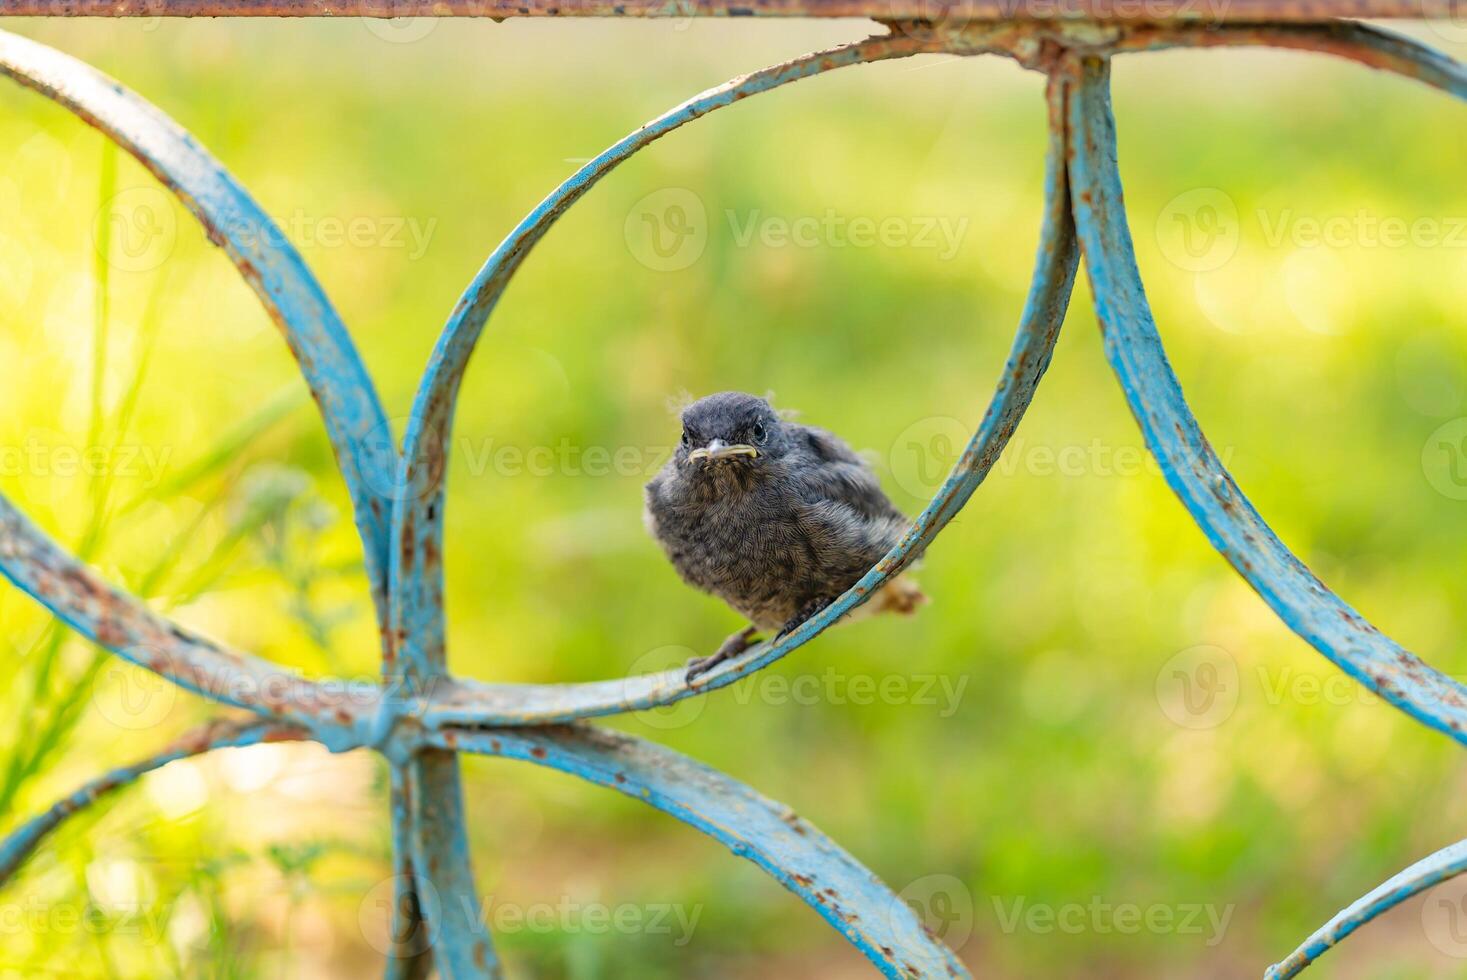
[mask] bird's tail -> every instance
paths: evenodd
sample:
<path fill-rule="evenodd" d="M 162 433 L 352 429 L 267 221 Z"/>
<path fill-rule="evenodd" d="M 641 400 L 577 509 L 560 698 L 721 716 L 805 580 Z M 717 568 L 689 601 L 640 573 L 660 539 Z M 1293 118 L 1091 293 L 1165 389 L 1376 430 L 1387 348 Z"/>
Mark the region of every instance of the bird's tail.
<path fill-rule="evenodd" d="M 916 612 L 917 608 L 929 601 L 914 580 L 904 574 L 891 580 L 864 605 L 858 614 L 873 615 L 892 613 L 903 615 L 911 615 Z"/>

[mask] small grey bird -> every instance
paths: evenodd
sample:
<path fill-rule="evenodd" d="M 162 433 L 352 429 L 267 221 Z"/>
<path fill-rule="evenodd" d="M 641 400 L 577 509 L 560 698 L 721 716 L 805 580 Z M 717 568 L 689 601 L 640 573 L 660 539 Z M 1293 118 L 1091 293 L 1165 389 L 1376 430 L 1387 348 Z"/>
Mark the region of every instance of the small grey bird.
<path fill-rule="evenodd" d="M 909 522 L 884 494 L 873 471 L 849 446 L 828 431 L 784 420 L 765 399 L 739 392 L 723 392 L 700 399 L 682 411 L 683 432 L 675 453 L 645 488 L 645 525 L 687 583 L 722 599 L 752 624 L 729 637 L 715 653 L 689 662 L 689 680 L 748 648 L 761 630 L 784 636 L 847 590 L 900 540 Z M 862 608 L 869 612 L 912 613 L 925 597 L 911 580 L 900 577 L 892 580 Z"/>

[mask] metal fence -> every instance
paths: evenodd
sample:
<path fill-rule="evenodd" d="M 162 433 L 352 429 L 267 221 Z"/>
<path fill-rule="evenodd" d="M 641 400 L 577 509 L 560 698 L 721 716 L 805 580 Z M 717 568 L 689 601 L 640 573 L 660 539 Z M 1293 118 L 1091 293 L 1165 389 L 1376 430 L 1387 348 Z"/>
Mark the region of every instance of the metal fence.
<path fill-rule="evenodd" d="M 498 977 L 502 971 L 482 918 L 466 841 L 457 753 L 482 753 L 554 768 L 637 798 L 691 825 L 762 868 L 812 907 L 890 978 L 966 976 L 958 960 L 879 879 L 813 826 L 746 785 L 654 743 L 589 724 L 587 719 L 666 705 L 724 687 L 804 646 L 900 572 L 963 507 L 1004 450 L 1049 363 L 1082 256 L 1088 273 L 1107 354 L 1152 455 L 1209 540 L 1291 628 L 1355 680 L 1419 721 L 1467 743 L 1467 689 L 1389 639 L 1317 579 L 1264 522 L 1210 448 L 1169 365 L 1140 280 L 1122 199 L 1109 90 L 1109 63 L 1116 55 L 1170 48 L 1266 46 L 1324 53 L 1409 77 L 1467 99 L 1467 68 L 1429 47 L 1338 16 L 1449 17 L 1467 12 L 1461 0 L 645 0 L 437 0 L 429 4 L 367 0 L 0 0 L 0 15 L 865 16 L 882 20 L 886 33 L 775 65 L 701 93 L 641 127 L 584 165 L 520 222 L 488 259 L 453 310 L 423 376 L 400 452 L 390 437 L 386 414 L 345 326 L 295 248 L 221 164 L 162 112 L 82 62 L 25 38 L 0 32 L 0 72 L 69 109 L 135 156 L 173 192 L 224 250 L 280 327 L 320 409 L 351 499 L 382 640 L 380 685 L 308 680 L 183 628 L 104 581 L 0 496 L 0 571 L 76 632 L 140 667 L 240 712 L 206 725 L 152 756 L 92 780 L 0 842 L 0 884 L 8 880 L 51 830 L 94 799 L 172 761 L 223 747 L 282 740 L 315 740 L 335 752 L 374 749 L 391 762 L 395 900 L 389 977 Z M 688 684 L 682 670 L 590 683 L 550 685 L 491 684 L 451 675 L 446 666 L 442 559 L 447 445 L 461 377 L 487 320 L 524 258 L 560 216 L 618 164 L 673 129 L 749 96 L 834 69 L 926 53 L 1003 55 L 1047 76 L 1048 145 L 1042 230 L 1035 271 L 1015 341 L 984 418 L 949 477 L 897 546 L 836 602 L 781 640 L 757 646 Z M 1356 928 L 1405 899 L 1467 869 L 1467 841 L 1422 859 L 1339 913 L 1265 975 L 1290 978 Z"/>

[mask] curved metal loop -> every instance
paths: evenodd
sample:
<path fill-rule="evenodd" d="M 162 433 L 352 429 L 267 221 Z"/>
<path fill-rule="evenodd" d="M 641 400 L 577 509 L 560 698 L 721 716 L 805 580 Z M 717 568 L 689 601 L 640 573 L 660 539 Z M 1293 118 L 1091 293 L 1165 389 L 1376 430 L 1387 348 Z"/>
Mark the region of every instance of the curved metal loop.
<path fill-rule="evenodd" d="M 403 681 L 424 687 L 446 675 L 442 564 L 444 491 L 452 416 L 463 372 L 488 316 L 519 265 L 557 218 L 608 172 L 639 149 L 682 124 L 749 95 L 840 66 L 912 54 L 930 47 L 928 42 L 896 37 L 880 37 L 803 57 L 738 79 L 699 95 L 633 133 L 585 165 L 528 215 L 493 253 L 456 306 L 430 358 L 408 425 L 394 489 L 388 574 L 389 605 L 383 671 L 390 685 Z M 474 928 L 480 918 L 464 829 L 458 766 L 450 753 L 428 753 L 408 764 L 401 783 L 408 788 L 407 810 L 412 816 L 413 864 L 443 898 L 445 934 L 434 955 L 457 960 L 446 965 L 451 975 L 493 975 L 498 971 L 486 930 Z"/>
<path fill-rule="evenodd" d="M 390 515 L 385 497 L 397 462 L 384 412 L 371 381 L 345 327 L 297 250 L 269 217 L 218 162 L 185 131 L 159 109 L 83 62 L 32 40 L 0 31 L 0 72 L 71 111 L 133 155 L 173 193 L 200 222 L 211 240 L 223 248 L 280 328 L 320 409 L 351 499 L 379 621 L 386 623 L 387 553 Z"/>
<path fill-rule="evenodd" d="M 1265 980 L 1284 980 L 1296 976 L 1321 955 L 1367 922 L 1417 894 L 1467 871 L 1467 841 L 1460 841 L 1437 852 L 1403 870 L 1339 912 L 1284 960 L 1270 967 L 1265 974 Z"/>
<path fill-rule="evenodd" d="M 1467 687 L 1437 671 L 1389 639 L 1319 581 L 1265 523 L 1215 455 L 1187 405 L 1175 374 L 1168 362 L 1141 283 L 1123 207 L 1108 86 L 1108 62 L 1086 57 L 1078 66 L 1077 88 L 1070 105 L 1071 178 L 1075 212 L 1107 353 L 1145 437 L 1169 484 L 1213 544 L 1288 626 L 1356 680 L 1418 720 L 1467 744 Z"/>
<path fill-rule="evenodd" d="M 761 644 L 687 685 L 684 668 L 621 679 L 574 684 L 521 685 L 484 683 L 459 678 L 435 691 L 421 717 L 425 725 L 519 725 L 555 723 L 658 707 L 727 685 L 778 660 L 810 640 L 875 593 L 922 551 L 960 510 L 995 464 L 1028 406 L 1047 367 L 1068 305 L 1078 261 L 1078 246 L 1070 210 L 1064 156 L 1064 119 L 1057 88 L 1050 86 L 1050 141 L 1045 170 L 1045 209 L 1033 278 L 1013 345 L 983 419 L 948 478 L 894 550 L 829 607 L 778 642 Z"/>
<path fill-rule="evenodd" d="M 252 717 L 240 719 L 218 719 L 188 732 L 164 750 L 133 764 L 115 769 L 90 781 L 17 829 L 0 842 L 0 887 L 7 882 L 42 841 L 68 818 L 105 795 L 131 783 L 145 774 L 176 760 L 205 753 L 219 748 L 243 746 L 265 742 L 301 740 L 310 737 L 304 729 Z"/>
<path fill-rule="evenodd" d="M 818 912 L 887 976 L 905 980 L 969 976 L 952 952 L 927 933 L 906 902 L 832 840 L 789 809 L 719 771 L 655 743 L 587 724 L 516 729 L 441 731 L 428 736 L 431 743 L 445 748 L 522 760 L 566 772 L 637 799 L 667 813 L 727 846 L 734 854 L 754 862 Z"/>
<path fill-rule="evenodd" d="M 840 67 L 902 57 L 936 49 L 932 41 L 896 36 L 880 36 L 810 54 L 736 79 L 701 93 L 633 132 L 588 162 L 537 206 L 493 252 L 456 305 L 433 352 L 415 400 L 399 468 L 392 529 L 393 633 L 405 674 L 432 673 L 442 659 L 442 515 L 448 444 L 456 399 L 465 368 L 490 313 L 529 252 L 557 219 L 608 173 L 639 150 L 682 125 L 743 98 Z"/>

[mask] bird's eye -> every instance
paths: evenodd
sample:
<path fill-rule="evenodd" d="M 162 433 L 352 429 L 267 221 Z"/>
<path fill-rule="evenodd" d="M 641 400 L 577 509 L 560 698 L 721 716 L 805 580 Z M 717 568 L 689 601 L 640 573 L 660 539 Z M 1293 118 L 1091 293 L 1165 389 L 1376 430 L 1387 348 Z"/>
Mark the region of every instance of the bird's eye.
<path fill-rule="evenodd" d="M 681 437 L 681 441 L 684 446 L 691 444 L 691 436 L 689 430 L 685 428 L 682 433 Z"/>
<path fill-rule="evenodd" d="M 767 435 L 765 428 L 762 423 L 756 422 L 752 429 L 753 437 L 756 443 L 761 444 L 765 442 Z"/>

